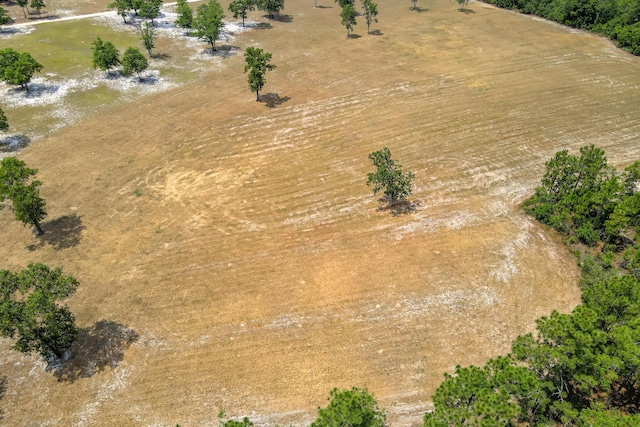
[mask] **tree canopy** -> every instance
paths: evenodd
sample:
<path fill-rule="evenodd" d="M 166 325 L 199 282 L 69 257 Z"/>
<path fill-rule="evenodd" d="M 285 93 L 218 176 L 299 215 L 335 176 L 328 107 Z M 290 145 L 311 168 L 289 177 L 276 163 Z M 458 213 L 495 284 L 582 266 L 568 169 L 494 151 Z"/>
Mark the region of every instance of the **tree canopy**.
<path fill-rule="evenodd" d="M 27 52 L 20 53 L 11 48 L 0 50 L 0 78 L 7 83 L 15 85 L 19 85 L 28 91 L 29 89 L 28 85 L 34 73 L 42 71 L 43 67 Z"/>
<path fill-rule="evenodd" d="M 357 13 L 354 6 L 350 3 L 346 3 L 342 8 L 341 15 L 341 22 L 345 27 L 347 31 L 347 37 L 349 37 L 350 33 L 353 29 L 353 27 L 357 24 L 356 19 Z"/>
<path fill-rule="evenodd" d="M 39 181 L 31 179 L 38 173 L 36 169 L 27 168 L 24 162 L 19 160 L 14 157 L 7 157 L 0 161 L 0 203 L 10 199 L 11 203 L 8 206 L 14 213 L 16 219 L 26 225 L 30 224 L 34 226 L 38 235 L 42 234 L 40 223 L 47 215 L 45 201 L 39 196 L 39 187 L 43 184 Z M 6 206 L 0 205 L 0 209 Z"/>
<path fill-rule="evenodd" d="M 259 10 L 266 12 L 270 18 L 273 18 L 275 14 L 281 13 L 279 12 L 284 9 L 284 0 L 257 0 L 257 5 Z"/>
<path fill-rule="evenodd" d="M 377 402 L 373 395 L 368 392 L 366 388 L 360 388 L 354 387 L 349 390 L 341 390 L 334 388 L 330 393 L 328 407 L 318 409 L 318 417 L 309 427 L 331 427 L 340 426 L 363 427 L 385 427 L 386 415 L 384 411 L 378 407 Z"/>
<path fill-rule="evenodd" d="M 164 0 L 143 0 L 140 5 L 139 14 L 141 17 L 146 18 L 151 20 L 151 25 L 154 26 L 154 19 L 160 15 L 160 10 Z"/>
<path fill-rule="evenodd" d="M 177 17 L 175 21 L 175 25 L 181 28 L 187 29 L 187 35 L 193 26 L 194 17 L 193 15 L 193 11 L 188 4 L 186 0 L 178 0 L 176 4 L 176 9 Z"/>
<path fill-rule="evenodd" d="M 11 17 L 4 8 L 0 7 L 0 26 L 1 26 L 9 23 L 13 20 L 12 19 Z M 0 27 L 0 33 L 2 30 L 2 28 Z"/>
<path fill-rule="evenodd" d="M 98 68 L 103 71 L 106 71 L 111 74 L 110 70 L 120 64 L 119 53 L 114 44 L 108 41 L 103 42 L 99 36 L 92 42 L 93 64 L 93 68 Z"/>
<path fill-rule="evenodd" d="M 256 92 L 256 101 L 260 100 L 259 92 L 264 86 L 266 82 L 265 76 L 266 72 L 274 69 L 277 67 L 269 63 L 273 54 L 264 52 L 262 49 L 254 47 L 247 47 L 244 54 L 246 64 L 244 69 L 244 73 L 249 72 L 248 79 L 249 89 Z"/>
<path fill-rule="evenodd" d="M 41 9 L 45 8 L 46 6 L 44 2 L 44 0 L 31 0 L 30 3 L 30 5 L 32 9 L 36 9 L 37 12 L 39 17 L 41 17 Z"/>
<path fill-rule="evenodd" d="M 150 57 L 152 56 L 152 50 L 155 46 L 156 34 L 152 24 L 151 26 L 148 22 L 146 22 L 140 26 L 139 32 L 141 40 Z"/>
<path fill-rule="evenodd" d="M 254 10 L 255 6 L 255 0 L 233 0 L 229 5 L 229 11 L 234 15 L 232 16 L 236 19 L 240 17 L 242 18 L 242 26 L 245 27 L 245 20 L 248 14 L 248 11 Z"/>
<path fill-rule="evenodd" d="M 6 132 L 9 128 L 9 126 L 7 118 L 1 107 L 0 110 L 0 131 Z"/>
<path fill-rule="evenodd" d="M 372 22 L 377 22 L 377 14 L 378 16 L 377 4 L 369 0 L 362 0 L 362 5 L 364 9 L 364 15 L 367 25 L 367 31 L 370 35 L 370 26 Z"/>
<path fill-rule="evenodd" d="M 367 186 L 374 184 L 373 193 L 376 194 L 382 190 L 385 196 L 388 200 L 391 207 L 399 200 L 406 198 L 412 192 L 411 185 L 415 175 L 411 172 L 407 171 L 403 171 L 402 166 L 392 159 L 390 151 L 387 147 L 378 151 L 370 153 L 368 157 L 373 161 L 376 171 L 368 174 Z"/>
<path fill-rule="evenodd" d="M 224 16 L 223 10 L 220 4 L 217 0 L 211 0 L 206 4 L 200 5 L 197 9 L 196 15 L 194 19 L 193 26 L 195 34 L 198 38 L 207 42 L 211 45 L 213 51 L 217 50 L 216 49 L 215 43 L 224 24 L 222 20 Z"/>
<path fill-rule="evenodd" d="M 107 5 L 107 9 L 116 9 L 117 14 L 123 18 L 123 22 L 126 23 L 126 18 L 128 14 L 131 9 L 131 0 L 114 0 L 113 2 Z"/>
<path fill-rule="evenodd" d="M 124 75 L 129 75 L 135 72 L 140 80 L 140 73 L 148 68 L 148 62 L 146 58 L 137 48 L 129 47 L 124 53 L 122 59 L 122 71 Z"/>
<path fill-rule="evenodd" d="M 0 335 L 6 338 L 15 338 L 16 342 L 13 348 L 24 353 L 38 352 L 46 361 L 52 357 L 62 358 L 77 337 L 78 333 L 74 316 L 66 306 L 60 306 L 59 301 L 67 298 L 75 292 L 78 286 L 77 280 L 70 276 L 64 274 L 60 268 L 52 269 L 40 263 L 29 264 L 26 269 L 18 273 L 0 269 Z"/>

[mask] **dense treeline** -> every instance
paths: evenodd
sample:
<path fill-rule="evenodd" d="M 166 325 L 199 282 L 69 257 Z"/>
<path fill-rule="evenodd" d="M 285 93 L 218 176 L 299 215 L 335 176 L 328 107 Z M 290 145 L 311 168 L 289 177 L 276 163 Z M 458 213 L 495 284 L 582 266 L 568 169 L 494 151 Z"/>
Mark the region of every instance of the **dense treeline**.
<path fill-rule="evenodd" d="M 534 196 L 525 203 L 525 209 L 538 219 L 562 232 L 580 260 L 582 268 L 582 303 L 569 314 L 554 313 L 537 320 L 537 333 L 520 336 L 512 344 L 512 354 L 489 360 L 484 367 L 457 367 L 453 375 L 445 374 L 445 380 L 433 397 L 436 410 L 425 415 L 425 426 L 499 425 L 504 426 L 526 425 L 603 426 L 625 426 L 640 425 L 640 285 L 640 261 L 639 246 L 633 242 L 640 227 L 638 193 L 639 163 L 635 163 L 621 173 L 609 166 L 602 150 L 592 146 L 581 148 L 579 156 L 570 155 L 566 150 L 557 153 L 546 165 L 546 172 Z"/>
<path fill-rule="evenodd" d="M 616 41 L 620 47 L 624 48 L 636 55 L 640 55 L 640 0 L 483 0 L 489 3 L 504 8 L 517 10 L 526 14 L 532 14 L 573 27 L 593 31 L 605 35 Z"/>

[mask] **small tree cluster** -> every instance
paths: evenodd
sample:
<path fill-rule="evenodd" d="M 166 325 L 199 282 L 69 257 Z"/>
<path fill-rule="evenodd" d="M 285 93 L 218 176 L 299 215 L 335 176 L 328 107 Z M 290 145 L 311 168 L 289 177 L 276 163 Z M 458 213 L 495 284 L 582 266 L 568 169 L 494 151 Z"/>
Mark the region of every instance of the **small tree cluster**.
<path fill-rule="evenodd" d="M 113 43 L 108 41 L 104 42 L 98 37 L 92 43 L 93 63 L 93 67 L 106 71 L 111 75 L 111 69 L 116 67 L 122 64 L 122 74 L 129 75 L 134 71 L 140 79 L 140 73 L 148 68 L 148 62 L 146 58 L 137 48 L 129 47 L 125 52 L 121 61 L 119 52 Z"/>
<path fill-rule="evenodd" d="M 37 13 L 38 13 L 38 17 L 41 17 L 41 10 L 46 7 L 44 0 L 31 0 L 30 2 L 30 6 L 32 9 L 36 9 Z"/>
<path fill-rule="evenodd" d="M 1 7 L 0 8 L 0 32 L 2 32 L 2 30 L 1 26 L 9 23 L 12 22 L 12 18 L 8 15 L 7 11 Z"/>
<path fill-rule="evenodd" d="M 330 393 L 328 407 L 318 409 L 318 417 L 309 427 L 329 427 L 340 426 L 363 427 L 385 427 L 386 415 L 384 411 L 378 407 L 376 399 L 365 389 L 354 387 L 349 390 L 341 390 L 334 388 Z"/>
<path fill-rule="evenodd" d="M 20 53 L 11 48 L 0 50 L 0 79 L 7 83 L 15 85 L 19 85 L 28 91 L 29 89 L 28 85 L 34 73 L 42 71 L 43 66 L 39 63 L 27 52 Z"/>
<path fill-rule="evenodd" d="M 43 183 L 33 179 L 37 173 L 36 169 L 27 168 L 24 162 L 19 160 L 14 157 L 5 157 L 0 163 L 0 203 L 10 200 L 8 205 L 0 204 L 0 209 L 7 207 L 13 211 L 16 219 L 26 225 L 33 225 L 38 235 L 43 234 L 40 223 L 47 215 L 45 201 L 40 197 L 39 188 Z"/>
<path fill-rule="evenodd" d="M 118 15 L 122 16 L 124 23 L 126 23 L 126 18 L 130 13 L 132 9 L 137 17 L 138 16 L 151 20 L 152 26 L 155 20 L 160 14 L 160 10 L 164 0 L 115 0 L 107 6 L 110 9 L 115 9 Z"/>
<path fill-rule="evenodd" d="M 60 268 L 52 269 L 40 263 L 31 264 L 23 271 L 16 273 L 6 270 L 0 270 L 0 336 L 16 339 L 14 349 L 24 353 L 38 352 L 45 360 L 63 357 L 77 337 L 78 333 L 74 316 L 66 306 L 60 306 L 59 301 L 67 298 L 77 290 L 78 282 L 73 277 L 63 274 Z"/>
<path fill-rule="evenodd" d="M 354 26 L 357 25 L 356 18 L 359 15 L 355 8 L 355 0 L 335 0 L 341 6 L 341 22 L 345 27 L 347 31 L 347 38 L 350 36 Z M 363 15 L 365 18 L 367 25 L 367 31 L 370 35 L 370 26 L 372 22 L 377 22 L 377 17 L 378 13 L 377 4 L 369 0 L 361 0 L 363 11 Z"/>

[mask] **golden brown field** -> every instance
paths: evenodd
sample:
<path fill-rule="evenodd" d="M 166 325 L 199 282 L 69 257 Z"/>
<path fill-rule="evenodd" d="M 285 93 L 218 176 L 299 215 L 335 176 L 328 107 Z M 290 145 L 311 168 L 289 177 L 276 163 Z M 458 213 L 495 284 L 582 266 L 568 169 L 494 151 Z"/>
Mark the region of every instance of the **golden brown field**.
<path fill-rule="evenodd" d="M 534 320 L 554 309 L 568 311 L 580 301 L 576 263 L 556 235 L 520 212 L 520 205 L 539 181 L 547 159 L 560 149 L 598 144 L 618 167 L 640 159 L 640 60 L 614 48 L 607 40 L 478 3 L 470 3 L 468 13 L 459 12 L 455 3 L 443 0 L 418 1 L 422 12 L 410 11 L 411 2 L 381 0 L 377 35 L 368 35 L 362 17 L 354 31 L 359 37 L 346 39 L 336 4 L 329 1 L 287 0 L 284 20 L 275 21 L 253 11 L 252 18 L 272 26 L 243 33 L 232 43 L 241 49 L 254 44 L 272 53 L 277 69 L 267 75 L 266 102 L 257 103 L 247 87 L 241 52 L 228 58 L 204 77 L 170 91 L 114 106 L 32 144 L 18 156 L 38 169 L 49 211 L 42 242 L 5 212 L 0 212 L 2 268 L 17 270 L 34 260 L 61 267 L 82 283 L 69 303 L 83 330 L 72 357 L 55 376 L 36 356 L 25 356 L 10 350 L 11 340 L 0 341 L 0 375 L 6 376 L 6 392 L 0 402 L 3 426 L 215 426 L 220 409 L 233 417 L 248 416 L 259 425 L 310 423 L 332 387 L 367 386 L 386 410 L 392 426 L 418 425 L 443 372 L 508 352 L 512 338 L 535 327 Z M 416 177 L 412 201 L 420 204 L 415 212 L 393 217 L 364 184 L 372 168 L 367 154 L 384 146 Z"/>

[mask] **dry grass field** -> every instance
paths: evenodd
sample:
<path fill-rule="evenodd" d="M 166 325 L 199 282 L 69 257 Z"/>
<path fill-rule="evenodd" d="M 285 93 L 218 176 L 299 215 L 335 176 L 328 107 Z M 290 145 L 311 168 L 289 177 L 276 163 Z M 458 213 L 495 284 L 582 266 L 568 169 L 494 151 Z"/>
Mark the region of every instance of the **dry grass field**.
<path fill-rule="evenodd" d="M 419 0 L 420 12 L 410 10 L 411 2 L 380 0 L 376 35 L 368 35 L 362 18 L 348 40 L 336 5 L 328 0 L 286 0 L 285 19 L 269 20 L 256 11 L 251 18 L 266 24 L 239 35 L 231 44 L 241 49 L 254 44 L 272 53 L 277 69 L 268 75 L 264 102 L 256 102 L 246 83 L 240 49 L 203 75 L 168 91 L 109 106 L 30 144 L 19 156 L 38 171 L 49 212 L 42 241 L 4 212 L 0 212 L 0 268 L 20 269 L 34 260 L 61 267 L 82 283 L 69 303 L 83 329 L 72 359 L 51 373 L 38 358 L 10 351 L 10 340 L 0 341 L 0 375 L 5 377 L 1 425 L 14 426 L 215 426 L 220 409 L 235 417 L 247 415 L 261 425 L 310 423 L 332 387 L 367 386 L 386 410 L 392 426 L 418 425 L 443 372 L 508 352 L 512 338 L 534 328 L 534 320 L 554 309 L 567 312 L 580 301 L 576 263 L 556 235 L 521 213 L 520 205 L 539 181 L 546 161 L 558 150 L 596 144 L 605 149 L 612 163 L 622 167 L 640 158 L 640 60 L 614 48 L 607 40 L 474 2 L 464 14 L 449 0 Z M 384 146 L 415 176 L 414 212 L 393 216 L 365 186 L 369 153 Z"/>

